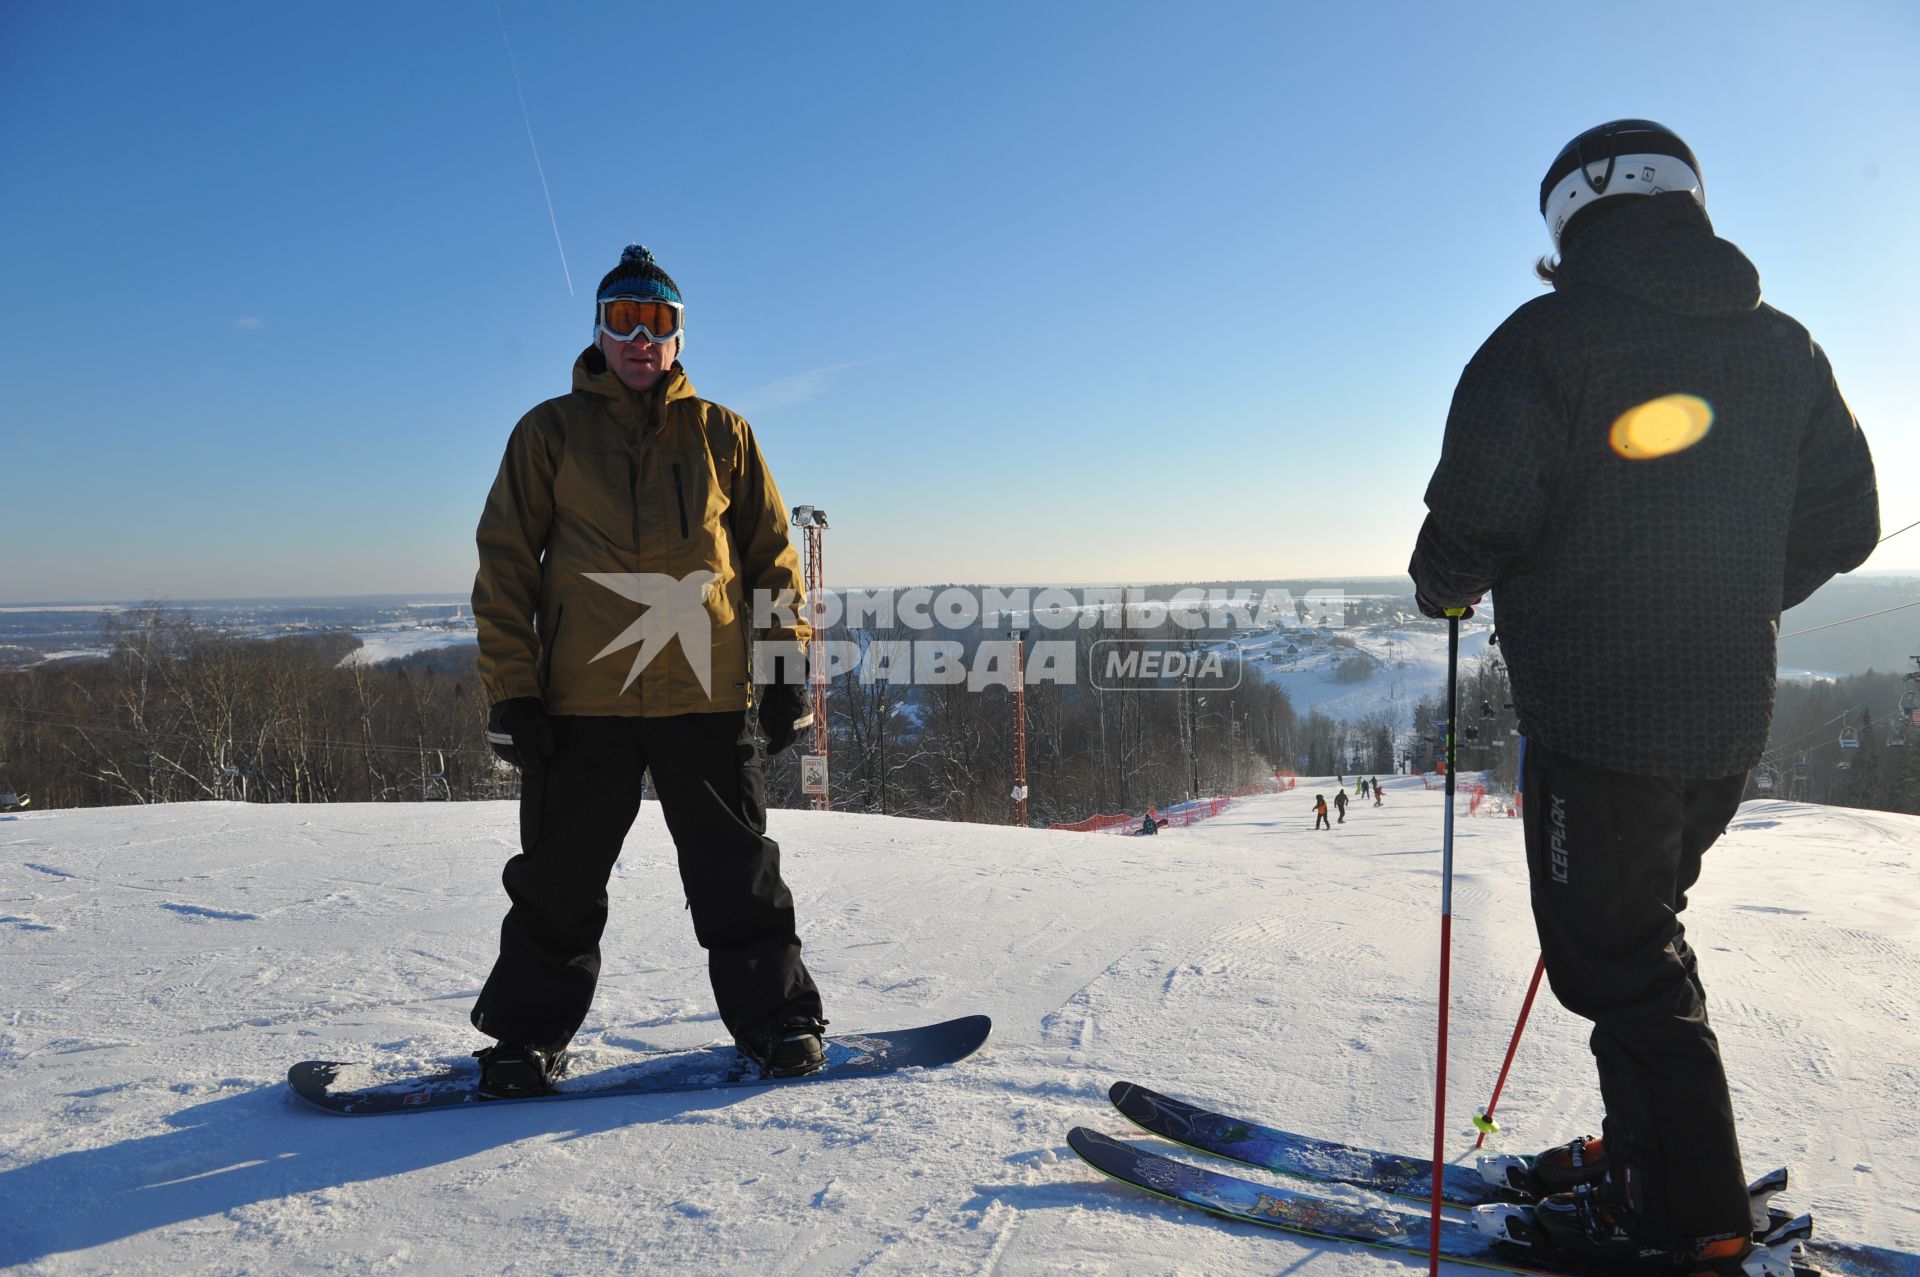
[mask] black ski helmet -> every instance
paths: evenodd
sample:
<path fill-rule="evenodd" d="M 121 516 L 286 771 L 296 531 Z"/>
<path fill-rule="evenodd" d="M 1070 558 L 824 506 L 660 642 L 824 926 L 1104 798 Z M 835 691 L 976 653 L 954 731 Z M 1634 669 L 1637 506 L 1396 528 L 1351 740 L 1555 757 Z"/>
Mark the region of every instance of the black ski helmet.
<path fill-rule="evenodd" d="M 1540 210 L 1556 250 L 1560 248 L 1566 226 L 1574 217 L 1603 199 L 1626 195 L 1651 195 L 1685 190 L 1705 209 L 1700 165 L 1684 141 L 1664 126 L 1645 119 L 1622 119 L 1593 127 L 1567 142 L 1548 169 L 1540 187 Z"/>

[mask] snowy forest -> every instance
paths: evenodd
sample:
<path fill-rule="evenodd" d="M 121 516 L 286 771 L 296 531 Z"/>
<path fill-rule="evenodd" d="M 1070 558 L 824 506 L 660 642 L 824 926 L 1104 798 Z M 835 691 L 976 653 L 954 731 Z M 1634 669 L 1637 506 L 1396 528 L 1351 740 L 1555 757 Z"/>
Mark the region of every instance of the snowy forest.
<path fill-rule="evenodd" d="M 103 625 L 104 658 L 53 662 L 0 675 L 0 788 L 44 808 L 224 799 L 267 803 L 466 800 L 513 797 L 518 777 L 483 744 L 487 700 L 473 672 L 471 648 L 447 649 L 374 665 L 343 661 L 357 644 L 350 634 L 248 639 L 201 626 L 184 614 L 149 608 L 110 617 Z M 1134 810 L 1187 797 L 1254 788 L 1277 769 L 1359 760 L 1383 773 L 1392 769 L 1392 738 L 1383 730 L 1363 749 L 1363 732 L 1315 714 L 1297 721 L 1284 691 L 1256 680 L 1234 691 L 1186 697 L 1149 690 L 1109 693 L 1038 683 L 1027 695 L 1030 818 L 1036 823 L 1079 819 L 1097 809 Z M 863 681 L 848 672 L 829 690 L 834 809 L 996 823 L 1013 820 L 1013 717 L 1010 691 Z M 777 806 L 802 806 L 795 750 L 768 767 L 769 802 Z"/>
<path fill-rule="evenodd" d="M 467 800 L 512 797 L 519 778 L 483 745 L 487 706 L 467 647 L 433 651 L 375 665 L 345 661 L 358 642 L 349 634 L 257 639 L 203 626 L 184 613 L 151 607 L 109 617 L 103 624 L 104 658 L 53 662 L 0 675 L 0 788 L 46 808 L 225 799 L 267 803 Z M 1033 683 L 1025 698 L 1030 823 L 1043 825 L 1214 795 L 1263 792 L 1277 774 L 1356 775 L 1432 770 L 1443 754 L 1446 703 L 1439 686 L 1401 713 L 1343 723 L 1316 711 L 1299 715 L 1283 689 L 1254 676 L 1231 690 L 1194 693 L 1165 688 L 1101 689 L 1090 681 Z M 1014 821 L 1014 698 L 1007 687 L 918 686 L 846 672 L 828 690 L 833 809 L 992 824 Z M 1902 675 L 1871 673 L 1834 680 L 1782 681 L 1768 753 L 1748 794 L 1920 813 L 1920 748 L 1907 748 Z M 1492 655 L 1460 669 L 1458 765 L 1511 792 L 1518 763 L 1518 729 L 1503 664 Z M 768 762 L 769 803 L 802 807 L 797 748 Z M 1073 632 L 1077 669 L 1109 634 L 1097 628 Z M 900 637 L 887 631 L 859 631 L 860 644 Z"/>

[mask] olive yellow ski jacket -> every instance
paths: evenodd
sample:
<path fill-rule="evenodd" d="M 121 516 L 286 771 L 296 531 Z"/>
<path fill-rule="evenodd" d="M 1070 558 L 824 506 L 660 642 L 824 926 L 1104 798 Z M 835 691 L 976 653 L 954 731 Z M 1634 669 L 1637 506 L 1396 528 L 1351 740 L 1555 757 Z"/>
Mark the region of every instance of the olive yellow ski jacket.
<path fill-rule="evenodd" d="M 477 530 L 479 566 L 472 599 L 479 640 L 478 672 L 492 701 L 539 695 L 551 714 L 652 717 L 743 709 L 751 699 L 751 646 L 754 642 L 805 643 L 810 634 L 802 606 L 802 579 L 779 492 L 748 424 L 732 411 L 698 397 L 679 363 L 647 394 L 632 392 L 610 371 L 597 347 L 589 347 L 573 365 L 573 391 L 532 408 L 513 430 Z M 754 598 L 760 592 L 786 603 L 755 633 Z"/>

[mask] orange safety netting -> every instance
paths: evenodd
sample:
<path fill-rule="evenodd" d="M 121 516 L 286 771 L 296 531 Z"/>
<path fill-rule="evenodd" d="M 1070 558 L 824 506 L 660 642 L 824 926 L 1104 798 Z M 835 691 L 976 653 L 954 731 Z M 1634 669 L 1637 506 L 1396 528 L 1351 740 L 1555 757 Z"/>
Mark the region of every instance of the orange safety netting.
<path fill-rule="evenodd" d="M 1233 803 L 1232 796 L 1219 796 L 1178 804 L 1155 812 L 1164 826 L 1171 827 L 1185 827 L 1217 815 Z M 1104 832 L 1117 831 L 1130 833 L 1143 825 L 1145 816 L 1097 814 L 1079 821 L 1051 823 L 1048 829 L 1078 832 Z M 1263 788 L 1254 792 L 1269 792 Z"/>
<path fill-rule="evenodd" d="M 1140 827 L 1144 818 L 1123 814 L 1109 815 L 1098 814 L 1076 822 L 1057 822 L 1049 825 L 1049 829 L 1080 832 L 1091 832 L 1102 831 L 1123 826 Z"/>

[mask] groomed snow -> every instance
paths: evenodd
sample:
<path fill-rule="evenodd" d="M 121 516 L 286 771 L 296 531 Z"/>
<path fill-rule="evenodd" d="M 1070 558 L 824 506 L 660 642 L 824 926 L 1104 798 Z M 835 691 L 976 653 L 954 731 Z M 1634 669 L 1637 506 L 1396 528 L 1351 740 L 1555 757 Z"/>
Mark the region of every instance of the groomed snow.
<path fill-rule="evenodd" d="M 1385 1256 L 1215 1221 L 1105 1181 L 1065 1148 L 1075 1123 L 1135 1138 L 1104 1100 L 1109 1082 L 1127 1077 L 1308 1132 L 1419 1154 L 1430 1148 L 1442 799 L 1404 779 L 1329 834 L 1309 831 L 1314 781 L 1153 841 L 807 812 L 774 812 L 812 963 L 837 1030 L 883 1029 L 985 1010 L 997 1027 L 984 1052 L 959 1066 L 877 1080 L 354 1119 L 318 1115 L 288 1098 L 281 1077 L 297 1059 L 461 1055 L 480 1044 L 464 1015 L 491 962 L 514 821 L 509 805 L 179 806 L 41 812 L 1 817 L 0 1263 L 34 1273 L 1134 1273 L 1415 1272 Z M 1734 1085 L 1749 1171 L 1791 1164 L 1793 1206 L 1814 1209 L 1826 1234 L 1920 1250 L 1920 1094 L 1918 818 L 1753 802 L 1713 854 L 1688 916 Z M 1461 818 L 1456 847 L 1450 1155 L 1470 1161 L 1471 1115 L 1487 1098 L 1534 960 L 1517 821 Z M 582 1043 L 606 1051 L 687 1048 L 720 1037 L 657 806 L 647 805 L 617 872 L 602 994 Z M 1502 1101 L 1503 1147 L 1528 1151 L 1591 1129 L 1599 1113 L 1582 1025 L 1542 997 Z"/>

